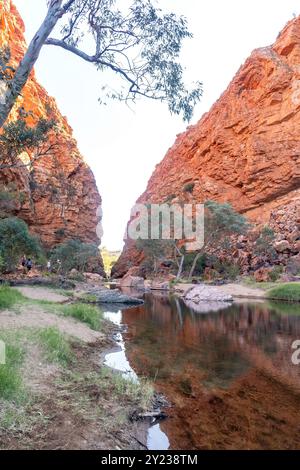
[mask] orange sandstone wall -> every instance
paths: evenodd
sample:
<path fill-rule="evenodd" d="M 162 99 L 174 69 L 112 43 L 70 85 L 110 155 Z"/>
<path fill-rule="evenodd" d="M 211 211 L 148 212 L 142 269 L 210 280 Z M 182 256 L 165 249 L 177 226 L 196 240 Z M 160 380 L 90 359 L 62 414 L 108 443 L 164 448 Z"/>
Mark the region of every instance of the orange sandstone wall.
<path fill-rule="evenodd" d="M 39 235 L 45 246 L 50 247 L 71 238 L 76 238 L 86 242 L 99 243 L 96 231 L 98 220 L 96 212 L 101 203 L 101 198 L 92 172 L 79 152 L 71 129 L 66 118 L 61 115 L 55 101 L 37 81 L 33 72 L 17 104 L 12 112 L 10 120 L 16 119 L 18 106 L 23 106 L 27 112 L 32 112 L 32 121 L 42 118 L 54 119 L 59 129 L 58 133 L 49 136 L 49 144 L 54 144 L 55 148 L 50 157 L 43 158 L 33 164 L 33 169 L 9 170 L 0 172 L 0 184 L 14 183 L 18 191 L 25 195 L 21 202 L 15 202 L 11 213 L 24 219 L 29 225 L 32 232 Z M 0 0 L 0 48 L 10 47 L 12 65 L 16 65 L 23 56 L 26 46 L 24 35 L 24 24 L 16 8 L 10 0 Z M 31 154 L 26 157 L 31 159 Z"/>
<path fill-rule="evenodd" d="M 196 125 L 189 127 L 186 132 L 178 136 L 175 143 L 152 174 L 145 193 L 139 198 L 139 202 L 158 202 L 171 201 L 202 202 L 209 199 L 229 202 L 239 211 L 256 223 L 262 224 L 271 223 L 275 217 L 279 240 L 285 229 L 289 231 L 299 230 L 300 214 L 299 208 L 300 184 L 300 16 L 288 23 L 272 46 L 255 50 L 239 70 L 226 90 L 220 98 Z M 123 275 L 130 265 L 138 264 L 141 256 L 135 249 L 133 243 L 127 242 L 122 255 L 114 270 L 115 275 Z M 281 208 L 286 214 L 291 206 L 291 224 L 286 228 L 286 221 L 282 225 L 276 214 Z M 188 183 L 194 183 L 193 193 L 184 192 L 184 186 Z"/>

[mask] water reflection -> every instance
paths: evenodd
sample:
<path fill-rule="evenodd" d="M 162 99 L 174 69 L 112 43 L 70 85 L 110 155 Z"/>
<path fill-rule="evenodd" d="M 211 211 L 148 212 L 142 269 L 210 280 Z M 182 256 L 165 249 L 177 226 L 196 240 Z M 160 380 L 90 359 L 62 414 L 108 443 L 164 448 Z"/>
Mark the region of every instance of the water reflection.
<path fill-rule="evenodd" d="M 116 348 L 111 352 L 106 354 L 104 362 L 105 365 L 117 371 L 121 372 L 123 377 L 134 382 L 138 382 L 139 378 L 131 366 L 127 358 L 124 340 L 123 341 L 123 334 L 119 333 L 114 337 L 117 344 Z M 169 449 L 169 441 L 165 433 L 161 429 L 159 424 L 154 424 L 149 427 L 147 438 L 147 448 L 150 450 L 165 450 Z M 122 325 L 122 311 L 108 311 L 110 310 L 103 312 L 104 317 L 113 323 L 118 326 Z"/>
<path fill-rule="evenodd" d="M 299 399 L 300 368 L 291 363 L 291 344 L 296 339 L 300 339 L 300 316 L 295 309 L 292 313 L 279 304 L 237 304 L 204 314 L 197 313 L 177 299 L 162 296 L 146 295 L 145 305 L 122 311 L 122 323 L 127 325 L 128 330 L 124 336 L 127 359 L 138 375 L 146 376 L 154 380 L 158 388 L 175 404 L 171 411 L 172 418 L 161 424 L 161 429 L 167 434 L 172 448 L 184 449 L 219 448 L 300 448 L 300 442 L 296 431 L 299 421 Z"/>
<path fill-rule="evenodd" d="M 147 448 L 150 450 L 165 450 L 169 449 L 169 445 L 170 445 L 168 438 L 165 433 L 162 432 L 159 424 L 155 424 L 149 428 L 147 439 Z"/>
<path fill-rule="evenodd" d="M 104 362 L 106 366 L 111 368 L 122 373 L 122 376 L 129 380 L 136 382 L 138 381 L 138 378 L 127 359 L 123 337 L 122 333 L 118 333 L 115 337 L 116 346 L 112 352 L 106 354 Z M 113 312 L 109 311 L 105 311 L 103 314 L 105 318 L 120 327 L 122 320 L 122 311 Z"/>

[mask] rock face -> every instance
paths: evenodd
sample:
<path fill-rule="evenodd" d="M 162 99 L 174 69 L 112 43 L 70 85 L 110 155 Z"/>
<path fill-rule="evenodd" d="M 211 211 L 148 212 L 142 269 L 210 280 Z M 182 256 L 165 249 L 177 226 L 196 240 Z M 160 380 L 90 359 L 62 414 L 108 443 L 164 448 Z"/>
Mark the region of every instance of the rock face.
<path fill-rule="evenodd" d="M 17 116 L 17 108 L 22 105 L 26 112 L 33 113 L 29 119 L 33 124 L 40 118 L 54 119 L 57 125 L 58 131 L 49 135 L 49 145 L 54 146 L 49 156 L 42 158 L 34 163 L 32 169 L 5 170 L 0 172 L 0 183 L 2 187 L 13 183 L 16 190 L 22 197 L 11 203 L 10 214 L 18 216 L 27 222 L 31 231 L 39 236 L 45 246 L 49 248 L 68 239 L 80 239 L 81 241 L 98 244 L 99 240 L 96 232 L 96 228 L 99 221 L 97 210 L 101 204 L 101 200 L 93 174 L 78 150 L 76 142 L 72 134 L 72 130 L 67 121 L 61 114 L 54 99 L 49 96 L 46 91 L 37 81 L 33 72 L 18 102 L 11 115 L 11 120 L 15 120 Z M 26 46 L 24 38 L 24 24 L 17 10 L 10 0 L 2 0 L 0 4 L 0 48 L 9 47 L 11 52 L 11 65 L 17 65 L 24 53 Z M 24 156 L 31 159 L 32 155 Z"/>
<path fill-rule="evenodd" d="M 139 202 L 202 202 L 209 199 L 222 202 L 227 201 L 253 222 L 259 224 L 272 224 L 279 235 L 279 240 L 288 239 L 291 233 L 296 231 L 299 237 L 300 207 L 300 67 L 300 16 L 288 23 L 272 46 L 255 50 L 238 72 L 224 93 L 207 114 L 195 125 L 188 128 L 186 132 L 178 136 L 176 142 L 156 169 L 150 179 L 145 193 L 140 197 Z M 122 256 L 114 269 L 114 275 L 118 276 L 125 273 L 129 263 L 137 265 L 141 254 L 136 251 L 133 243 L 129 242 L 125 246 Z M 291 211 L 291 222 L 285 220 Z"/>

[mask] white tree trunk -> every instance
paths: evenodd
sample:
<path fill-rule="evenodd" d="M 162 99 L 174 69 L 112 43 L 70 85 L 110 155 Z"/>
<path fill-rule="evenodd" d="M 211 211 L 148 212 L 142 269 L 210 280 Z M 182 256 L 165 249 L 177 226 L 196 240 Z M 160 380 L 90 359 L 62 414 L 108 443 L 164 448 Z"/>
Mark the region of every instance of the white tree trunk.
<path fill-rule="evenodd" d="M 189 275 L 188 280 L 191 280 L 192 277 L 195 269 L 196 267 L 197 262 L 202 253 L 201 251 L 199 252 L 198 252 L 194 259 Z"/>
<path fill-rule="evenodd" d="M 18 67 L 12 80 L 8 86 L 2 83 L 0 87 L 2 93 L 0 99 L 0 129 L 4 125 L 17 99 L 26 83 L 31 72 L 39 56 L 42 47 L 57 23 L 57 22 L 66 11 L 62 7 L 63 0 L 51 0 L 47 14 L 41 26 L 32 40 L 23 58 Z"/>
<path fill-rule="evenodd" d="M 176 278 L 178 281 L 181 278 L 183 267 L 185 256 L 183 255 L 182 254 L 179 267 Z"/>

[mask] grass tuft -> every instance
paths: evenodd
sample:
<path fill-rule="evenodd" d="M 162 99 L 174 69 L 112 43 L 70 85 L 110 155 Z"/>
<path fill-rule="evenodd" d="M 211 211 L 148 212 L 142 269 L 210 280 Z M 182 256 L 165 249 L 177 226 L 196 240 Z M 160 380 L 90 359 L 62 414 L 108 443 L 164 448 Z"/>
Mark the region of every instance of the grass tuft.
<path fill-rule="evenodd" d="M 73 317 L 77 319 L 82 322 L 86 323 L 94 330 L 100 330 L 103 317 L 103 315 L 99 308 L 94 306 L 89 305 L 80 303 L 74 304 L 65 306 L 62 310 L 64 315 Z"/>
<path fill-rule="evenodd" d="M 268 298 L 272 299 L 283 300 L 291 302 L 300 302 L 300 283 L 287 283 L 274 288 L 270 290 L 267 294 Z"/>
<path fill-rule="evenodd" d="M 24 356 L 24 352 L 22 348 L 18 345 L 13 343 L 15 342 L 12 339 L 5 335 L 1 335 L 0 340 L 4 342 L 5 346 L 5 364 L 0 364 L 0 399 L 11 400 L 21 398 L 22 393 L 23 389 L 22 377 L 20 372 L 21 366 L 23 362 Z"/>
<path fill-rule="evenodd" d="M 24 296 L 17 290 L 10 287 L 6 285 L 1 285 L 0 288 L 0 310 L 3 309 L 8 309 L 12 307 L 16 304 L 24 300 Z"/>
<path fill-rule="evenodd" d="M 50 362 L 56 362 L 64 366 L 70 363 L 72 359 L 72 354 L 69 342 L 59 330 L 55 327 L 49 327 L 44 329 L 43 329 L 38 332 L 38 337 L 45 351 L 47 358 Z"/>
<path fill-rule="evenodd" d="M 121 373 L 111 370 L 105 366 L 101 368 L 99 376 L 101 381 L 101 385 L 105 390 L 105 386 L 109 388 L 109 393 L 114 396 L 116 401 L 123 399 L 127 399 L 136 403 L 144 410 L 149 409 L 154 393 L 153 385 L 146 379 L 142 378 L 138 381 L 134 381 L 124 377 Z"/>

